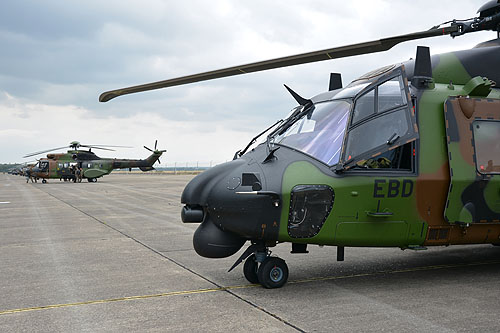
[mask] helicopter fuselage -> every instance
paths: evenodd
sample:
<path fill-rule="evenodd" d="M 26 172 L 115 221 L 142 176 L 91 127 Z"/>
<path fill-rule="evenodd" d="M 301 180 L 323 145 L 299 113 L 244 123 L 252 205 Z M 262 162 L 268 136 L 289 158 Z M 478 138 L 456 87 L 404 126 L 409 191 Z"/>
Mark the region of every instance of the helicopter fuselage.
<path fill-rule="evenodd" d="M 163 152 L 155 152 L 147 158 L 143 160 L 135 159 L 117 159 L 101 158 L 92 152 L 81 150 L 70 150 L 66 153 L 58 154 L 48 154 L 46 158 L 40 159 L 37 165 L 32 170 L 32 176 L 43 179 L 75 179 L 75 173 L 73 168 L 82 168 L 82 178 L 85 178 L 92 182 L 101 177 L 110 173 L 115 169 L 124 169 L 139 168 L 143 171 L 153 170 L 152 166 L 158 159 Z"/>
<path fill-rule="evenodd" d="M 292 242 L 292 253 L 306 253 L 307 244 L 338 245 L 337 260 L 343 260 L 344 246 L 388 246 L 418 249 L 433 245 L 492 243 L 500 246 L 500 90 L 495 86 L 500 79 L 500 1 L 491 0 L 478 9 L 479 16 L 465 20 L 452 20 L 423 31 L 267 60 L 107 91 L 100 95 L 99 100 L 105 102 L 122 95 L 302 64 L 385 51 L 402 42 L 445 35 L 455 37 L 478 31 L 496 31 L 497 38 L 468 50 L 431 56 L 428 48 L 418 46 L 415 60 L 384 67 L 366 74 L 342 89 L 340 73 L 331 73 L 329 92 L 307 99 L 285 86 L 299 104 L 288 116 L 254 138 L 249 145 L 234 155 L 233 161 L 220 165 L 197 176 L 187 185 L 181 197 L 183 223 L 201 223 L 193 236 L 193 245 L 199 255 L 211 258 L 227 257 L 238 252 L 247 240 L 252 244 L 240 255 L 230 270 L 246 259 L 243 270 L 248 281 L 269 288 L 280 288 L 288 280 L 288 268 L 284 260 L 270 255 L 269 248 L 281 242 Z M 245 153 L 258 137 L 272 128 L 266 142 Z"/>
<path fill-rule="evenodd" d="M 487 172 L 476 156 L 481 147 L 475 146 L 474 140 L 467 140 L 459 128 L 477 126 L 479 138 L 486 125 L 497 126 L 500 122 L 500 90 L 489 80 L 500 80 L 498 61 L 500 54 L 499 40 L 494 40 L 476 49 L 434 56 L 432 60 L 432 75 L 421 88 L 414 79 L 414 61 L 406 62 L 402 68 L 408 108 L 395 106 L 388 111 L 378 112 L 376 103 L 370 115 L 356 122 L 363 102 L 370 93 L 381 101 L 382 85 L 397 76 L 395 66 L 373 73 L 346 88 L 324 93 L 312 98 L 315 106 L 338 100 L 349 101 L 348 121 L 342 137 L 341 155 L 335 164 L 329 163 L 312 149 L 298 149 L 298 139 L 292 144 L 274 139 L 270 144 L 263 143 L 241 157 L 200 174 L 186 186 L 181 200 L 185 205 L 182 214 L 183 222 L 201 223 L 194 236 L 194 247 L 198 254 L 212 258 L 229 256 L 237 252 L 246 241 L 268 247 L 284 242 L 319 245 L 418 248 L 434 245 L 500 243 L 500 159 L 498 145 L 500 126 L 492 135 L 489 154 L 494 165 Z M 368 150 L 352 148 L 351 141 L 369 144 L 393 122 L 398 121 L 397 112 L 414 113 L 416 135 L 396 144 L 381 144 Z M 467 114 L 466 104 L 471 104 L 469 117 L 451 124 L 454 114 Z M 312 112 L 311 120 L 304 115 L 301 127 L 312 121 L 316 128 L 320 122 Z M 363 87 L 351 96 L 342 93 L 363 83 Z M 317 137 L 309 136 L 309 145 L 321 145 Z M 288 136 L 297 136 L 301 130 L 296 128 L 284 131 L 297 131 Z M 356 151 L 360 152 L 358 157 L 349 154 Z M 406 135 L 398 132 L 399 140 Z"/>

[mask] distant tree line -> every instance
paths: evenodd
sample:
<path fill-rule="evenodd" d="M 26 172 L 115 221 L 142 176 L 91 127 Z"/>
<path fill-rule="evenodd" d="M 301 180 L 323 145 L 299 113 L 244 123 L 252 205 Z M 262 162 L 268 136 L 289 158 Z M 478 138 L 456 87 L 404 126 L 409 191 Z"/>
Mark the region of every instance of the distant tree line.
<path fill-rule="evenodd" d="M 8 170 L 13 168 L 17 168 L 21 167 L 21 164 L 4 164 L 0 163 L 0 172 L 7 172 Z"/>

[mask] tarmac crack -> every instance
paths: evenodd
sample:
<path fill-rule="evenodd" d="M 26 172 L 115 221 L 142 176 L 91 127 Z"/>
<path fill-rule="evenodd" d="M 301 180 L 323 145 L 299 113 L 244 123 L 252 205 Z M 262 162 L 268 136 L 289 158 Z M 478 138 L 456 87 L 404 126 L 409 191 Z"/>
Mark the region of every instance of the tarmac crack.
<path fill-rule="evenodd" d="M 239 300 L 268 315 L 299 332 L 306 332 L 306 331 L 289 322 L 278 315 L 269 311 L 253 302 L 242 297 L 231 291 L 230 289 L 236 289 L 236 287 L 231 288 L 225 287 L 195 271 L 183 264 L 173 259 L 136 238 L 108 224 L 96 217 L 84 211 L 70 203 L 54 195 L 39 188 L 36 188 L 55 199 L 69 206 L 99 223 L 111 229 L 129 239 L 137 243 L 174 264 L 208 282 L 216 287 L 213 291 L 224 291 Z M 92 304 L 94 303 L 90 300 L 89 302 L 75 303 L 75 305 Z M 120 299 L 112 299 L 107 302 L 115 301 L 122 300 Z M 55 305 L 47 307 L 51 308 L 55 308 L 59 306 Z M 139 295 L 135 298 L 141 297 Z M 0 315 L 4 313 L 1 311 Z M 96 303 L 99 301 L 93 301 Z"/>

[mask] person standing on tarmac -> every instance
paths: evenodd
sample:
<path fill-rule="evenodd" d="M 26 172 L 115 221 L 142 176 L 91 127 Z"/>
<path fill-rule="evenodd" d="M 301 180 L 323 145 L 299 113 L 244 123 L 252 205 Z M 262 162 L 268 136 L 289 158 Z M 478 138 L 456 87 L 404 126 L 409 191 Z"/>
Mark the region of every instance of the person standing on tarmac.
<path fill-rule="evenodd" d="M 28 183 L 30 179 L 31 179 L 31 180 L 33 183 L 33 179 L 31 177 L 31 170 L 28 168 L 25 173 L 26 177 L 26 183 Z"/>
<path fill-rule="evenodd" d="M 75 170 L 76 170 L 75 173 L 75 181 L 79 182 L 80 184 L 82 180 L 82 171 L 83 171 L 81 167 L 76 167 Z"/>
<path fill-rule="evenodd" d="M 73 175 L 73 179 L 72 179 L 75 184 L 77 181 L 77 168 L 74 164 L 71 168 L 71 171 Z"/>

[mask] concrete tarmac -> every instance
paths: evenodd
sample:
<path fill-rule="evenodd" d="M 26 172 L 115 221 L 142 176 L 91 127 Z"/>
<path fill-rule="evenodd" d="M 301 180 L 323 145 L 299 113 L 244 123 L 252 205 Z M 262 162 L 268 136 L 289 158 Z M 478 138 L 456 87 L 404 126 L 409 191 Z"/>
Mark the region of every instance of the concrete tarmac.
<path fill-rule="evenodd" d="M 113 174 L 100 179 L 97 183 L 73 183 L 51 180 L 46 184 L 27 184 L 23 177 L 0 174 L 0 332 L 34 331 L 41 332 L 95 331 L 256 332 L 500 332 L 500 247 L 484 245 L 437 247 L 422 251 L 403 251 L 391 248 L 346 248 L 345 262 L 336 262 L 336 248 L 309 246 L 309 254 L 290 254 L 290 244 L 280 244 L 271 251 L 287 261 L 290 271 L 289 282 L 281 289 L 268 290 L 248 283 L 242 274 L 242 265 L 231 272 L 226 272 L 241 253 L 225 259 L 206 259 L 197 255 L 192 246 L 192 236 L 198 224 L 183 224 L 180 220 L 180 197 L 183 187 L 193 176 L 141 174 Z"/>

